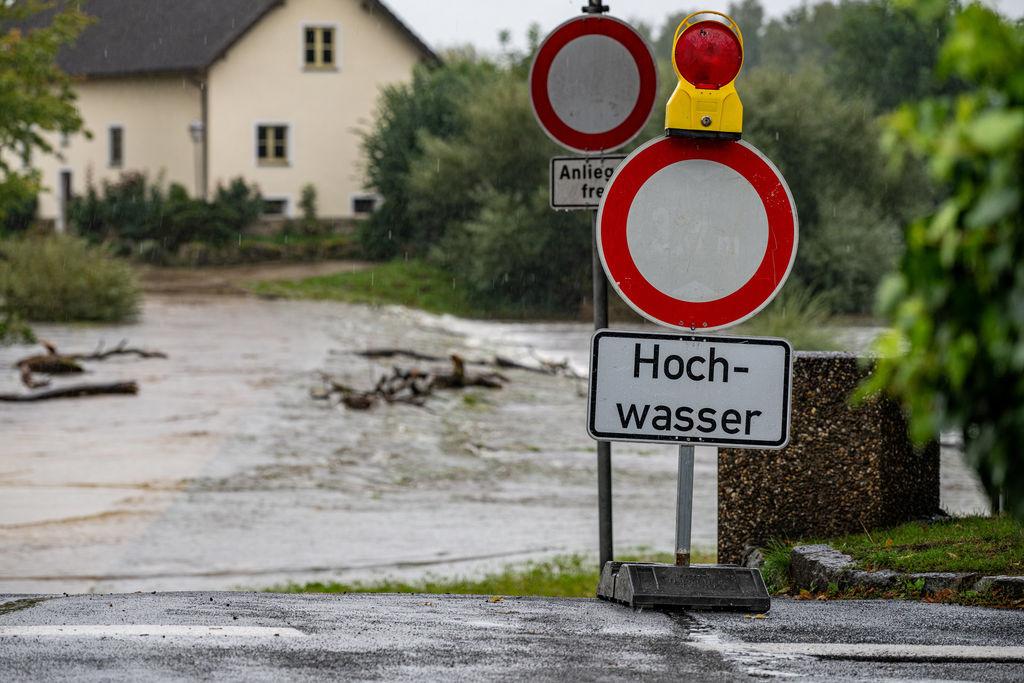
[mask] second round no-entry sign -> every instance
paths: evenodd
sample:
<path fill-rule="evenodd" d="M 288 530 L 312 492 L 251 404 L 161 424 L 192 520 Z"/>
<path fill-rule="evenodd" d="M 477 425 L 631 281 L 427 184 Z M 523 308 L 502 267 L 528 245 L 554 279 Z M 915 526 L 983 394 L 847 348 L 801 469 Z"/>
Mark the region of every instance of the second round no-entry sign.
<path fill-rule="evenodd" d="M 619 295 L 636 311 L 656 323 L 680 329 L 711 330 L 729 327 L 753 316 L 771 301 L 785 282 L 794 263 L 798 238 L 798 220 L 794 200 L 781 174 L 771 162 L 749 143 L 665 136 L 640 147 L 619 166 L 606 190 L 599 209 L 597 243 L 604 270 Z"/>
<path fill-rule="evenodd" d="M 531 102 L 540 125 L 553 140 L 570 150 L 585 153 L 613 150 L 632 140 L 641 130 L 651 114 L 657 94 L 657 69 L 649 46 L 640 34 L 625 22 L 608 16 L 588 15 L 571 19 L 552 31 L 539 46 L 530 74 Z"/>

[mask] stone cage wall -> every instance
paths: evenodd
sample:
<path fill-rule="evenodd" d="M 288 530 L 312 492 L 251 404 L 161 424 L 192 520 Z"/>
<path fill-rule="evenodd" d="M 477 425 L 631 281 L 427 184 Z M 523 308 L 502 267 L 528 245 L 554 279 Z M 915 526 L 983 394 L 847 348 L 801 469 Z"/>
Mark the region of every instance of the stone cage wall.
<path fill-rule="evenodd" d="M 797 353 L 794 359 L 791 437 L 788 447 L 778 451 L 725 449 L 719 451 L 718 496 L 718 558 L 721 563 L 740 564 L 748 546 L 763 546 L 774 540 L 817 539 L 878 528 L 932 515 L 939 511 L 939 446 L 936 442 L 916 450 L 909 440 L 906 421 L 898 404 L 888 398 L 872 398 L 853 408 L 849 399 L 871 368 L 850 353 Z"/>

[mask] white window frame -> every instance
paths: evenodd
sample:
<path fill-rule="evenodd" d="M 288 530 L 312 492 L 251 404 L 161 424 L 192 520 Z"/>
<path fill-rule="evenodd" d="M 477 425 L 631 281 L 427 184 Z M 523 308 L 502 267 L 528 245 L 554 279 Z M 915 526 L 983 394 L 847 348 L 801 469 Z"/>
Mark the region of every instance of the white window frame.
<path fill-rule="evenodd" d="M 123 124 L 117 123 L 110 123 L 107 127 L 107 167 L 110 169 L 123 169 L 126 164 L 125 128 Z M 121 156 L 120 163 L 115 165 L 112 158 L 113 144 L 113 132 L 115 129 L 120 130 L 120 150 Z"/>
<path fill-rule="evenodd" d="M 260 199 L 264 202 L 279 201 L 284 202 L 284 210 L 279 214 L 272 214 L 261 212 L 261 218 L 266 220 L 287 219 L 293 217 L 293 203 L 291 195 L 283 194 L 285 195 L 278 195 L 264 196 Z"/>
<path fill-rule="evenodd" d="M 367 217 L 379 210 L 384 201 L 382 196 L 378 193 L 368 192 L 362 192 L 358 193 L 353 193 L 349 195 L 349 206 L 350 214 L 355 217 Z M 376 202 L 374 211 L 367 213 L 357 213 L 355 210 L 355 202 L 362 199 L 372 199 Z"/>
<path fill-rule="evenodd" d="M 340 24 L 336 22 L 324 21 L 302 21 L 300 25 L 299 65 L 302 71 L 310 73 L 336 73 L 342 69 L 342 46 Z M 318 66 L 306 64 L 305 53 L 306 45 L 305 34 L 307 29 L 316 29 L 319 28 L 328 28 L 333 30 L 334 62 L 329 66 Z"/>
<path fill-rule="evenodd" d="M 259 168 L 288 168 L 294 166 L 293 124 L 278 120 L 276 121 L 258 121 L 254 122 L 251 135 L 250 142 L 253 146 L 253 157 L 255 166 Z M 259 157 L 259 129 L 262 127 L 285 127 L 285 159 L 281 162 L 266 162 Z"/>

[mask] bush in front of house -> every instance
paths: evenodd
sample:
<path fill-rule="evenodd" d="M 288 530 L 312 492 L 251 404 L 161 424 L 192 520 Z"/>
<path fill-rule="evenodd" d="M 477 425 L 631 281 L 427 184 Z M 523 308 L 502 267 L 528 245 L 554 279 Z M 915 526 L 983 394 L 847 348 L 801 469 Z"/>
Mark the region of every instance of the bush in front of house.
<path fill-rule="evenodd" d="M 3 313 L 13 319 L 59 322 L 87 321 L 96 322 L 116 322 L 131 319 L 138 312 L 139 292 L 134 274 L 127 264 L 111 256 L 107 249 L 89 244 L 81 239 L 64 235 L 53 235 L 44 237 L 27 237 L 4 240 L 0 244 L 0 299 L 3 303 Z"/>
<path fill-rule="evenodd" d="M 112 243 L 120 254 L 131 253 L 152 260 L 162 260 L 164 255 L 176 253 L 183 244 L 196 242 L 221 246 L 234 239 L 259 218 L 263 210 L 263 201 L 257 187 L 237 178 L 226 186 L 218 186 L 211 201 L 191 198 L 184 187 L 175 182 L 165 189 L 158 183 L 151 183 L 144 174 L 126 173 L 116 182 L 104 181 L 99 189 L 91 185 L 85 195 L 72 199 L 68 211 L 69 221 L 77 233 L 94 242 Z"/>

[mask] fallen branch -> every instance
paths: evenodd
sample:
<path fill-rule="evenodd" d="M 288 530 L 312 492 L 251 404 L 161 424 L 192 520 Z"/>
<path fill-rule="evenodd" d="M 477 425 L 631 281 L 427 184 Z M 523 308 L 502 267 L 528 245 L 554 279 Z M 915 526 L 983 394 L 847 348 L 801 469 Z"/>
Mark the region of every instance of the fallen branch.
<path fill-rule="evenodd" d="M 147 359 L 164 359 L 168 358 L 167 354 L 159 351 L 151 351 L 135 348 L 131 348 L 127 347 L 127 341 L 125 338 L 115 347 L 109 350 L 104 351 L 101 344 L 96 351 L 90 354 L 70 354 L 65 357 L 80 361 L 100 361 L 118 355 L 133 355 L 140 358 Z"/>
<path fill-rule="evenodd" d="M 61 354 L 53 343 L 42 339 L 41 343 L 48 352 L 23 358 L 16 362 L 15 367 L 19 369 L 22 384 L 29 389 L 36 389 L 50 385 L 49 380 L 38 380 L 34 378 L 33 373 L 48 375 L 79 374 L 85 371 L 79 361 L 101 361 L 116 355 L 133 355 L 143 359 L 156 358 L 167 358 L 167 354 L 157 351 L 150 351 L 127 347 L 127 340 L 122 340 L 115 348 L 104 350 L 102 344 L 92 353 Z"/>
<path fill-rule="evenodd" d="M 0 394 L 0 401 L 7 402 L 29 402 L 100 395 L 114 395 L 137 394 L 139 389 L 138 384 L 133 381 L 102 384 L 80 384 L 23 394 Z"/>
<path fill-rule="evenodd" d="M 366 391 L 355 389 L 326 374 L 320 375 L 325 386 L 311 391 L 311 397 L 317 400 L 328 400 L 337 395 L 343 405 L 357 411 L 370 409 L 382 401 L 388 403 L 404 403 L 421 407 L 436 389 L 459 389 L 468 387 L 501 388 L 508 379 L 499 373 L 472 374 L 466 372 L 465 361 L 457 355 L 452 355 L 452 372 L 427 372 L 415 368 L 407 369 L 393 366 L 391 374 L 381 376 L 372 390 Z"/>
<path fill-rule="evenodd" d="M 548 375 L 562 375 L 575 376 L 567 361 L 556 363 L 543 360 L 534 356 L 537 362 L 537 366 L 523 364 L 503 356 L 497 355 L 491 360 L 464 360 L 465 365 L 471 365 L 519 370 Z M 439 362 L 447 360 L 443 357 L 426 354 L 413 350 L 397 348 L 380 348 L 353 352 L 358 356 L 370 359 L 386 359 L 402 357 L 425 362 Z"/>

